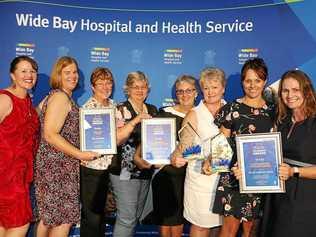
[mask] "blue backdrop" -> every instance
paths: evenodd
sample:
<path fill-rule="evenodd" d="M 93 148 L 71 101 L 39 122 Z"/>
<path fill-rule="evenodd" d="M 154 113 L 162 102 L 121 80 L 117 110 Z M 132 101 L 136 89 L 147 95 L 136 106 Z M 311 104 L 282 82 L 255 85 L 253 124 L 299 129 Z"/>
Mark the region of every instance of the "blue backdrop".
<path fill-rule="evenodd" d="M 172 85 L 179 74 L 191 74 L 198 77 L 200 71 L 207 66 L 216 66 L 225 70 L 228 80 L 228 86 L 225 99 L 230 100 L 241 95 L 239 72 L 244 61 L 252 57 L 259 56 L 265 59 L 269 68 L 269 84 L 277 81 L 282 73 L 288 69 L 299 68 L 305 71 L 316 81 L 316 23 L 313 11 L 316 7 L 316 2 L 312 0 L 268 1 L 245 0 L 241 1 L 183 1 L 155 2 L 141 0 L 136 1 L 0 1 L 0 10 L 1 18 L 0 83 L 1 88 L 9 85 L 9 62 L 17 55 L 26 54 L 36 59 L 39 64 L 39 80 L 34 92 L 34 102 L 38 103 L 48 91 L 48 80 L 51 68 L 57 58 L 64 55 L 69 55 L 77 59 L 79 63 L 81 80 L 79 88 L 74 95 L 80 105 L 90 96 L 89 77 L 92 70 L 98 66 L 109 67 L 113 72 L 116 84 L 113 96 L 117 102 L 125 99 L 122 88 L 128 71 L 143 70 L 148 75 L 152 88 L 147 101 L 158 106 L 170 103 L 172 96 Z"/>

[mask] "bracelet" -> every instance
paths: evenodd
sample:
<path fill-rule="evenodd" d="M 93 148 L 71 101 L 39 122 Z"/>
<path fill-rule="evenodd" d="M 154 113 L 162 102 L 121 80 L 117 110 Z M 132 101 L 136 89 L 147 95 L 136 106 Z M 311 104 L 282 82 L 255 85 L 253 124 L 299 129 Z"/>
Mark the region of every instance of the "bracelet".
<path fill-rule="evenodd" d="M 293 167 L 293 177 L 299 178 L 300 173 L 299 172 L 299 168 L 297 167 Z"/>

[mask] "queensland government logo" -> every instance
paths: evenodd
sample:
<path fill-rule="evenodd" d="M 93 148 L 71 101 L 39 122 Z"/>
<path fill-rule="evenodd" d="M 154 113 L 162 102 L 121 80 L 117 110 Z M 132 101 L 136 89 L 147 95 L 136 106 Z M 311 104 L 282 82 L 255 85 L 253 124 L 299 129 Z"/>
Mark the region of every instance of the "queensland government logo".
<path fill-rule="evenodd" d="M 90 54 L 90 61 L 93 62 L 99 63 L 100 62 L 102 63 L 107 62 L 105 63 L 109 62 L 110 50 L 110 48 L 96 47 L 95 47 L 91 49 Z"/>
<path fill-rule="evenodd" d="M 183 58 L 183 50 L 179 48 L 175 48 L 171 49 L 168 49 L 164 50 L 164 64 L 182 64 Z"/>
<path fill-rule="evenodd" d="M 33 55 L 35 51 L 35 44 L 31 43 L 17 43 L 16 46 L 16 56 L 18 56 L 25 55 L 30 57 L 33 58 Z"/>
<path fill-rule="evenodd" d="M 239 64 L 243 65 L 248 59 L 250 59 L 258 57 L 259 49 L 257 48 L 242 48 L 244 49 L 240 49 L 238 53 L 238 60 Z"/>

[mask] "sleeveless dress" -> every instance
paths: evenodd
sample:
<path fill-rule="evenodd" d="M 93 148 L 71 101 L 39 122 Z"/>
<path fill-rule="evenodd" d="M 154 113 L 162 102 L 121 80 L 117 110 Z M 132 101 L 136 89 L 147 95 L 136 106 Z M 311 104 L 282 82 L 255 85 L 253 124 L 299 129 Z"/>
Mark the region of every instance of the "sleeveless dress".
<path fill-rule="evenodd" d="M 32 217 L 32 211 L 29 191 L 33 176 L 33 160 L 36 153 L 38 142 L 39 122 L 37 114 L 33 106 L 29 96 L 23 99 L 17 97 L 8 91 L 4 90 L 0 90 L 0 94 L 8 95 L 11 99 L 13 105 L 11 113 L 0 123 L 0 194 L 0 226 L 6 228 L 20 227 L 30 222 Z"/>
<path fill-rule="evenodd" d="M 38 209 L 37 218 L 43 221 L 45 225 L 52 227 L 67 223 L 72 224 L 78 223 L 80 219 L 79 186 L 79 160 L 67 155 L 48 144 L 43 136 L 44 118 L 47 107 L 47 101 L 56 91 L 61 92 L 61 90 L 52 90 L 43 105 L 40 118 L 42 129 L 42 134 L 38 152 L 36 157 L 35 168 L 35 175 L 34 179 L 36 200 Z M 66 118 L 64 125 L 60 131 L 60 135 L 77 148 L 79 148 L 79 108 L 71 98 L 69 98 L 71 102 L 71 109 Z"/>
<path fill-rule="evenodd" d="M 153 205 L 153 220 L 154 224 L 159 225 L 164 225 L 169 226 L 180 225 L 184 223 L 183 210 L 184 183 L 186 166 L 179 168 L 174 167 L 171 165 L 165 165 L 154 177 L 152 181 Z M 176 120 L 176 130 L 179 131 L 181 127 L 183 119 L 186 115 L 177 111 L 172 107 L 168 107 L 160 109 L 158 117 L 175 118 Z"/>
<path fill-rule="evenodd" d="M 213 203 L 215 197 L 215 193 L 219 177 L 218 174 L 207 175 L 201 174 L 202 160 L 189 160 L 186 173 L 184 188 L 184 217 L 191 223 L 198 226 L 206 228 L 210 228 L 222 225 L 222 217 L 219 215 L 212 212 Z M 212 137 L 219 133 L 219 129 L 214 123 L 214 119 L 211 113 L 204 104 L 202 100 L 198 106 L 193 109 L 195 111 L 197 119 L 197 132 L 202 140 Z M 207 156 L 210 151 L 210 142 L 202 143 L 202 150 L 204 155 Z M 199 143 L 200 138 L 195 137 L 196 143 Z"/>

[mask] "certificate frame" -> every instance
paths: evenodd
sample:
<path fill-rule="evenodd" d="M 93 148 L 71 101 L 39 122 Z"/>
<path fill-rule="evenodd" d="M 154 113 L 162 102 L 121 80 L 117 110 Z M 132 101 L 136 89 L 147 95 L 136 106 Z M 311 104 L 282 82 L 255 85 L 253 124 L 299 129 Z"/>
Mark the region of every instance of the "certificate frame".
<path fill-rule="evenodd" d="M 159 165 L 170 164 L 170 157 L 176 146 L 176 118 L 152 118 L 150 119 L 143 119 L 141 123 L 141 128 L 142 150 L 142 158 L 151 164 L 155 164 Z"/>
<path fill-rule="evenodd" d="M 282 145 L 280 132 L 272 132 L 270 133 L 240 134 L 236 136 L 237 160 L 242 173 L 241 179 L 239 179 L 240 193 L 281 193 L 285 192 L 285 182 L 280 179 L 279 174 L 279 165 L 283 162 Z"/>
<path fill-rule="evenodd" d="M 88 108 L 80 108 L 80 149 L 83 151 L 93 151 L 103 155 L 113 154 L 117 154 L 116 133 L 115 108 L 98 108 L 94 109 Z"/>

